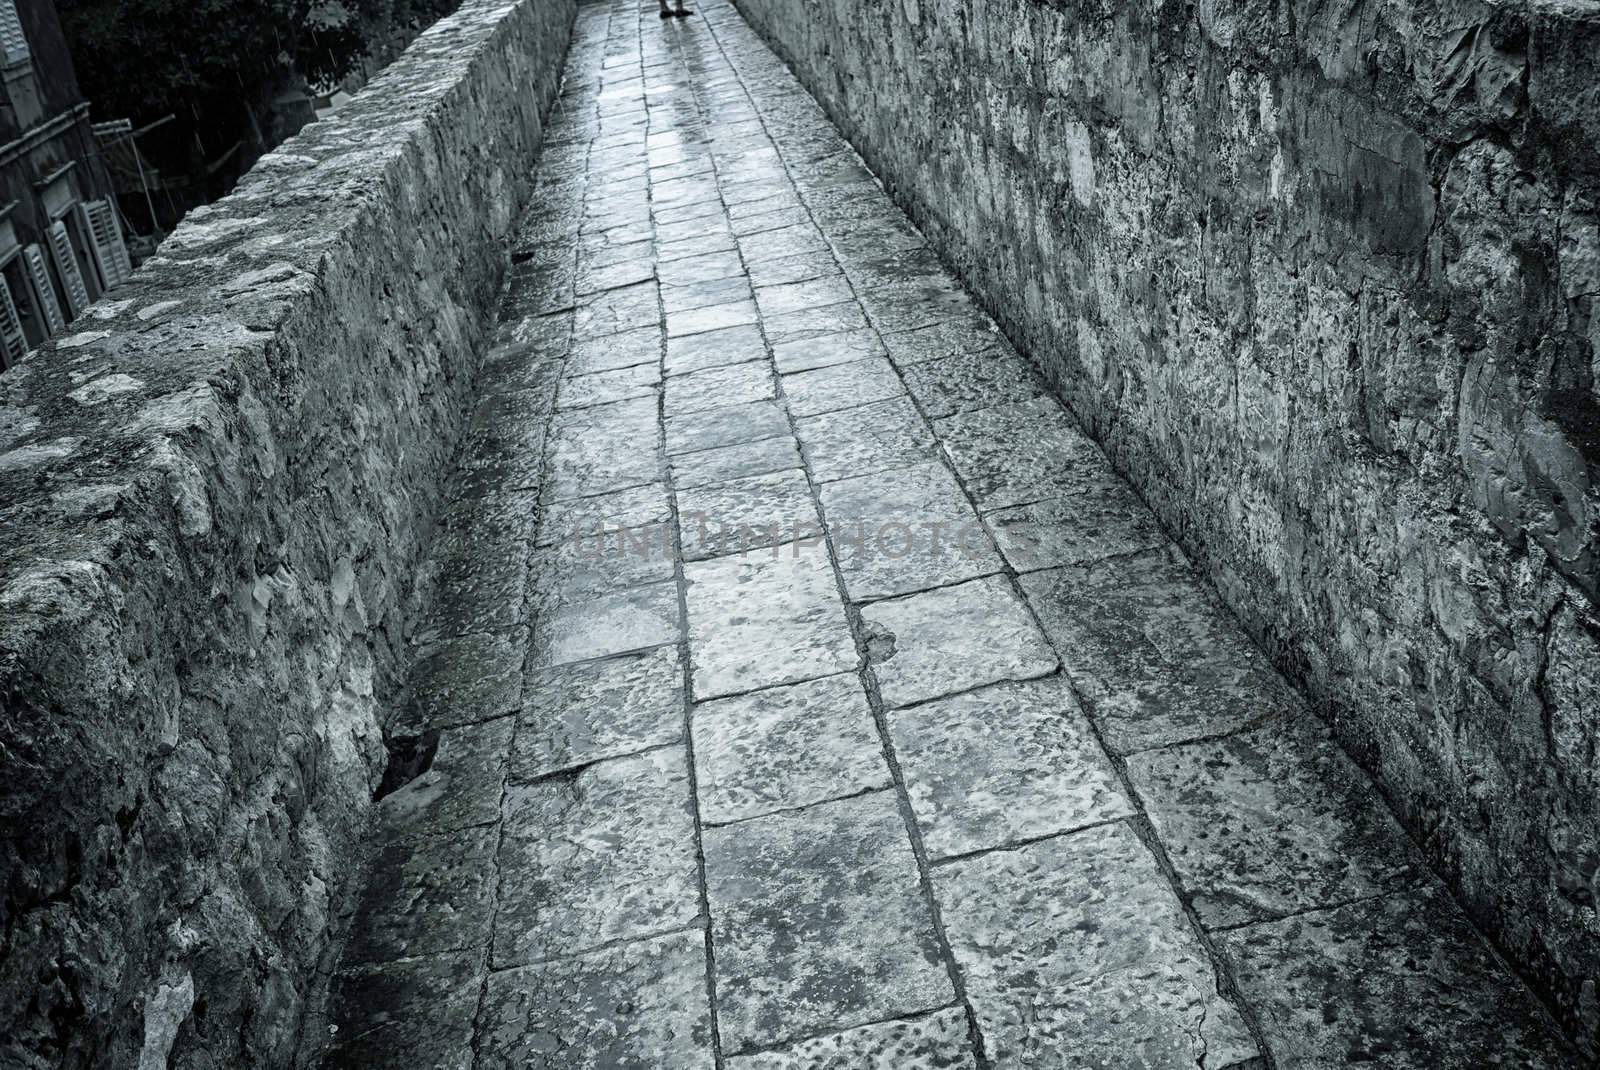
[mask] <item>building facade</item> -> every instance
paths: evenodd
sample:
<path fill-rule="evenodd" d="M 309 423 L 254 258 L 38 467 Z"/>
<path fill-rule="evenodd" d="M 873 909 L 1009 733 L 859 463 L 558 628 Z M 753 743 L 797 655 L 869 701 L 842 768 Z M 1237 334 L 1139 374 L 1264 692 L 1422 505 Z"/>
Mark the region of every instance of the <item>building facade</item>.
<path fill-rule="evenodd" d="M 45 340 L 58 333 L 104 293 L 128 277 L 132 270 L 111 182 L 100 159 L 99 147 L 52 0 L 0 0 L 0 213 L 0 372 L 12 365 Z"/>

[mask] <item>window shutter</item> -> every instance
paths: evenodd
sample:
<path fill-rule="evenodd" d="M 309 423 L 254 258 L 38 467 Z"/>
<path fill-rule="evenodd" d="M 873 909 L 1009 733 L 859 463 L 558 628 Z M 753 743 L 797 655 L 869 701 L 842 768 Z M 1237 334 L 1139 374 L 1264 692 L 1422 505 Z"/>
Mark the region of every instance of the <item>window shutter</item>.
<path fill-rule="evenodd" d="M 15 365 L 28 353 L 28 346 L 9 287 L 2 276 L 0 276 L 0 369 Z"/>
<path fill-rule="evenodd" d="M 24 248 L 23 255 L 50 334 L 55 334 L 64 329 L 65 324 L 43 253 L 38 245 L 30 244 Z"/>
<path fill-rule="evenodd" d="M 0 52 L 8 65 L 30 59 L 30 50 L 20 20 L 15 0 L 0 0 Z"/>
<path fill-rule="evenodd" d="M 50 225 L 49 238 L 58 273 L 62 280 L 70 312 L 75 319 L 90 304 L 88 292 L 78 264 L 69 234 L 64 223 L 58 220 Z"/>
<path fill-rule="evenodd" d="M 132 266 L 115 208 L 109 200 L 89 201 L 83 207 L 87 223 L 86 230 L 92 237 L 102 272 L 108 287 L 127 280 L 132 275 Z"/>

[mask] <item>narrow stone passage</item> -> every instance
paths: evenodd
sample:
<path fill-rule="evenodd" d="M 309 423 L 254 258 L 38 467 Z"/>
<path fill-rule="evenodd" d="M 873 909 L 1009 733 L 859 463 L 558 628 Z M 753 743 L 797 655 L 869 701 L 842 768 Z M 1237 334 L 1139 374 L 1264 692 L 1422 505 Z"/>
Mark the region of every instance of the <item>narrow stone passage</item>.
<path fill-rule="evenodd" d="M 1211 598 L 1143 506 L 924 244 L 799 85 L 725 0 L 705 0 L 695 18 L 665 20 L 637 0 L 583 6 L 515 267 L 412 638 L 421 651 L 411 701 L 391 735 L 438 742 L 428 771 L 383 799 L 377 858 L 337 983 L 327 1067 L 909 1069 L 924 1067 L 1567 1066 L 1542 1013 L 1437 884 L 1363 776 Z"/>

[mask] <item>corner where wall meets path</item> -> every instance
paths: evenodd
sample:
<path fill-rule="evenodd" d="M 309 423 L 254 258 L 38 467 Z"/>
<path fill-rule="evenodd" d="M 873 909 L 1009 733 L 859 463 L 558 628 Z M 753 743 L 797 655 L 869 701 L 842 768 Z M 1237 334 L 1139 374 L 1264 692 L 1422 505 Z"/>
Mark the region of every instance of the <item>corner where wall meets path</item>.
<path fill-rule="evenodd" d="M 575 9 L 570 0 L 469 0 L 421 37 L 336 117 L 314 124 L 261 160 L 229 198 L 192 214 L 125 286 L 0 380 L 0 970 L 0 1064 L 9 1068 L 289 1066 L 304 1014 L 326 972 L 333 918 L 348 895 L 386 755 L 379 715 L 394 704 L 406 613 L 502 278 L 511 223 L 524 207 Z"/>
<path fill-rule="evenodd" d="M 784 58 L 1013 341 L 1039 363 L 1073 411 L 1279 666 L 1305 686 L 1438 867 L 1589 1053 L 1600 1054 L 1600 613 L 1600 307 L 1600 6 L 1593 3 L 1323 3 L 875 0 L 740 0 L 739 9 Z"/>

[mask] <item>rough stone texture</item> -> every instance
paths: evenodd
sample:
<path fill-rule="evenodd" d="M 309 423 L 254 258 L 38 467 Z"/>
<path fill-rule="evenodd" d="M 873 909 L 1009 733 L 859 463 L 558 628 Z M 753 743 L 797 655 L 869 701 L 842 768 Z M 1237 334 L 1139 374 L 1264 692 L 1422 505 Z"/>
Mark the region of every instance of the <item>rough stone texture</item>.
<path fill-rule="evenodd" d="M 909 798 L 930 860 L 963 854 L 1124 817 L 1133 812 L 1064 677 L 996 685 L 904 709 L 889 711 L 886 716 Z"/>
<path fill-rule="evenodd" d="M 1282 1065 L 1320 1069 L 1365 1064 L 1411 1070 L 1439 1067 L 1505 1066 L 1539 1070 L 1572 1065 L 1528 991 L 1504 973 L 1453 902 L 1437 889 L 1414 895 L 1390 896 L 1226 932 L 1221 939 L 1243 997 L 1257 1008 L 1264 1036 Z"/>
<path fill-rule="evenodd" d="M 730 1052 L 947 1005 L 954 996 L 934 941 L 931 913 L 920 892 L 914 859 L 892 793 L 874 793 L 704 831 L 707 892 L 712 909 L 719 1020 L 724 1051 Z"/>
<path fill-rule="evenodd" d="M 845 674 L 703 703 L 695 708 L 692 722 L 700 813 L 706 823 L 725 823 L 890 786 L 891 780 L 861 682 L 854 674 Z"/>
<path fill-rule="evenodd" d="M 1012 850 L 987 854 L 936 869 L 934 883 L 946 926 L 994 1065 L 1021 1068 L 1106 1065 L 1100 1061 L 1141 1045 L 1182 1053 L 1183 1059 L 1154 1059 L 1144 1065 L 1222 1067 L 1257 1054 L 1239 1014 L 1219 992 L 1215 971 L 1151 855 L 1122 821 Z"/>
<path fill-rule="evenodd" d="M 922 1017 L 878 1023 L 807 1040 L 783 1049 L 728 1060 L 729 1070 L 977 1070 L 969 1040 L 967 1018 L 961 1010 L 952 1008 Z"/>
<path fill-rule="evenodd" d="M 466 0 L 333 118 L 314 124 L 259 162 L 228 199 L 195 211 L 126 285 L 0 381 L 0 931 L 0 1063 L 10 1066 L 283 1066 L 290 1060 L 353 865 L 385 758 L 379 711 L 396 704 L 402 614 L 432 525 L 501 276 L 511 221 L 530 195 L 532 168 L 575 8 L 568 0 Z M 507 438 L 483 443 L 485 463 L 507 464 Z"/>
<path fill-rule="evenodd" d="M 478 1065 L 493 1070 L 710 1070 L 713 1066 L 704 930 L 697 928 L 599 951 L 585 955 L 492 974 L 487 984 Z"/>
<path fill-rule="evenodd" d="M 740 9 L 767 36 L 1019 345 L 1035 356 L 1072 408 L 1269 652 L 1328 706 L 1343 743 L 1375 774 L 1414 833 L 1592 1056 L 1600 1051 L 1600 853 L 1596 853 L 1600 557 L 1600 403 L 1595 373 L 1600 324 L 1600 8 L 1571 0 L 1526 5 L 1462 0 L 1113 5 L 1092 0 L 963 5 L 940 0 L 741 0 Z"/>
<path fill-rule="evenodd" d="M 682 748 L 663 748 L 632 756 L 602 761 L 567 774 L 509 788 L 505 803 L 505 832 L 498 859 L 501 879 L 493 961 L 497 968 L 566 955 L 614 940 L 685 926 L 698 914 L 697 875 L 693 851 L 688 769 Z"/>

